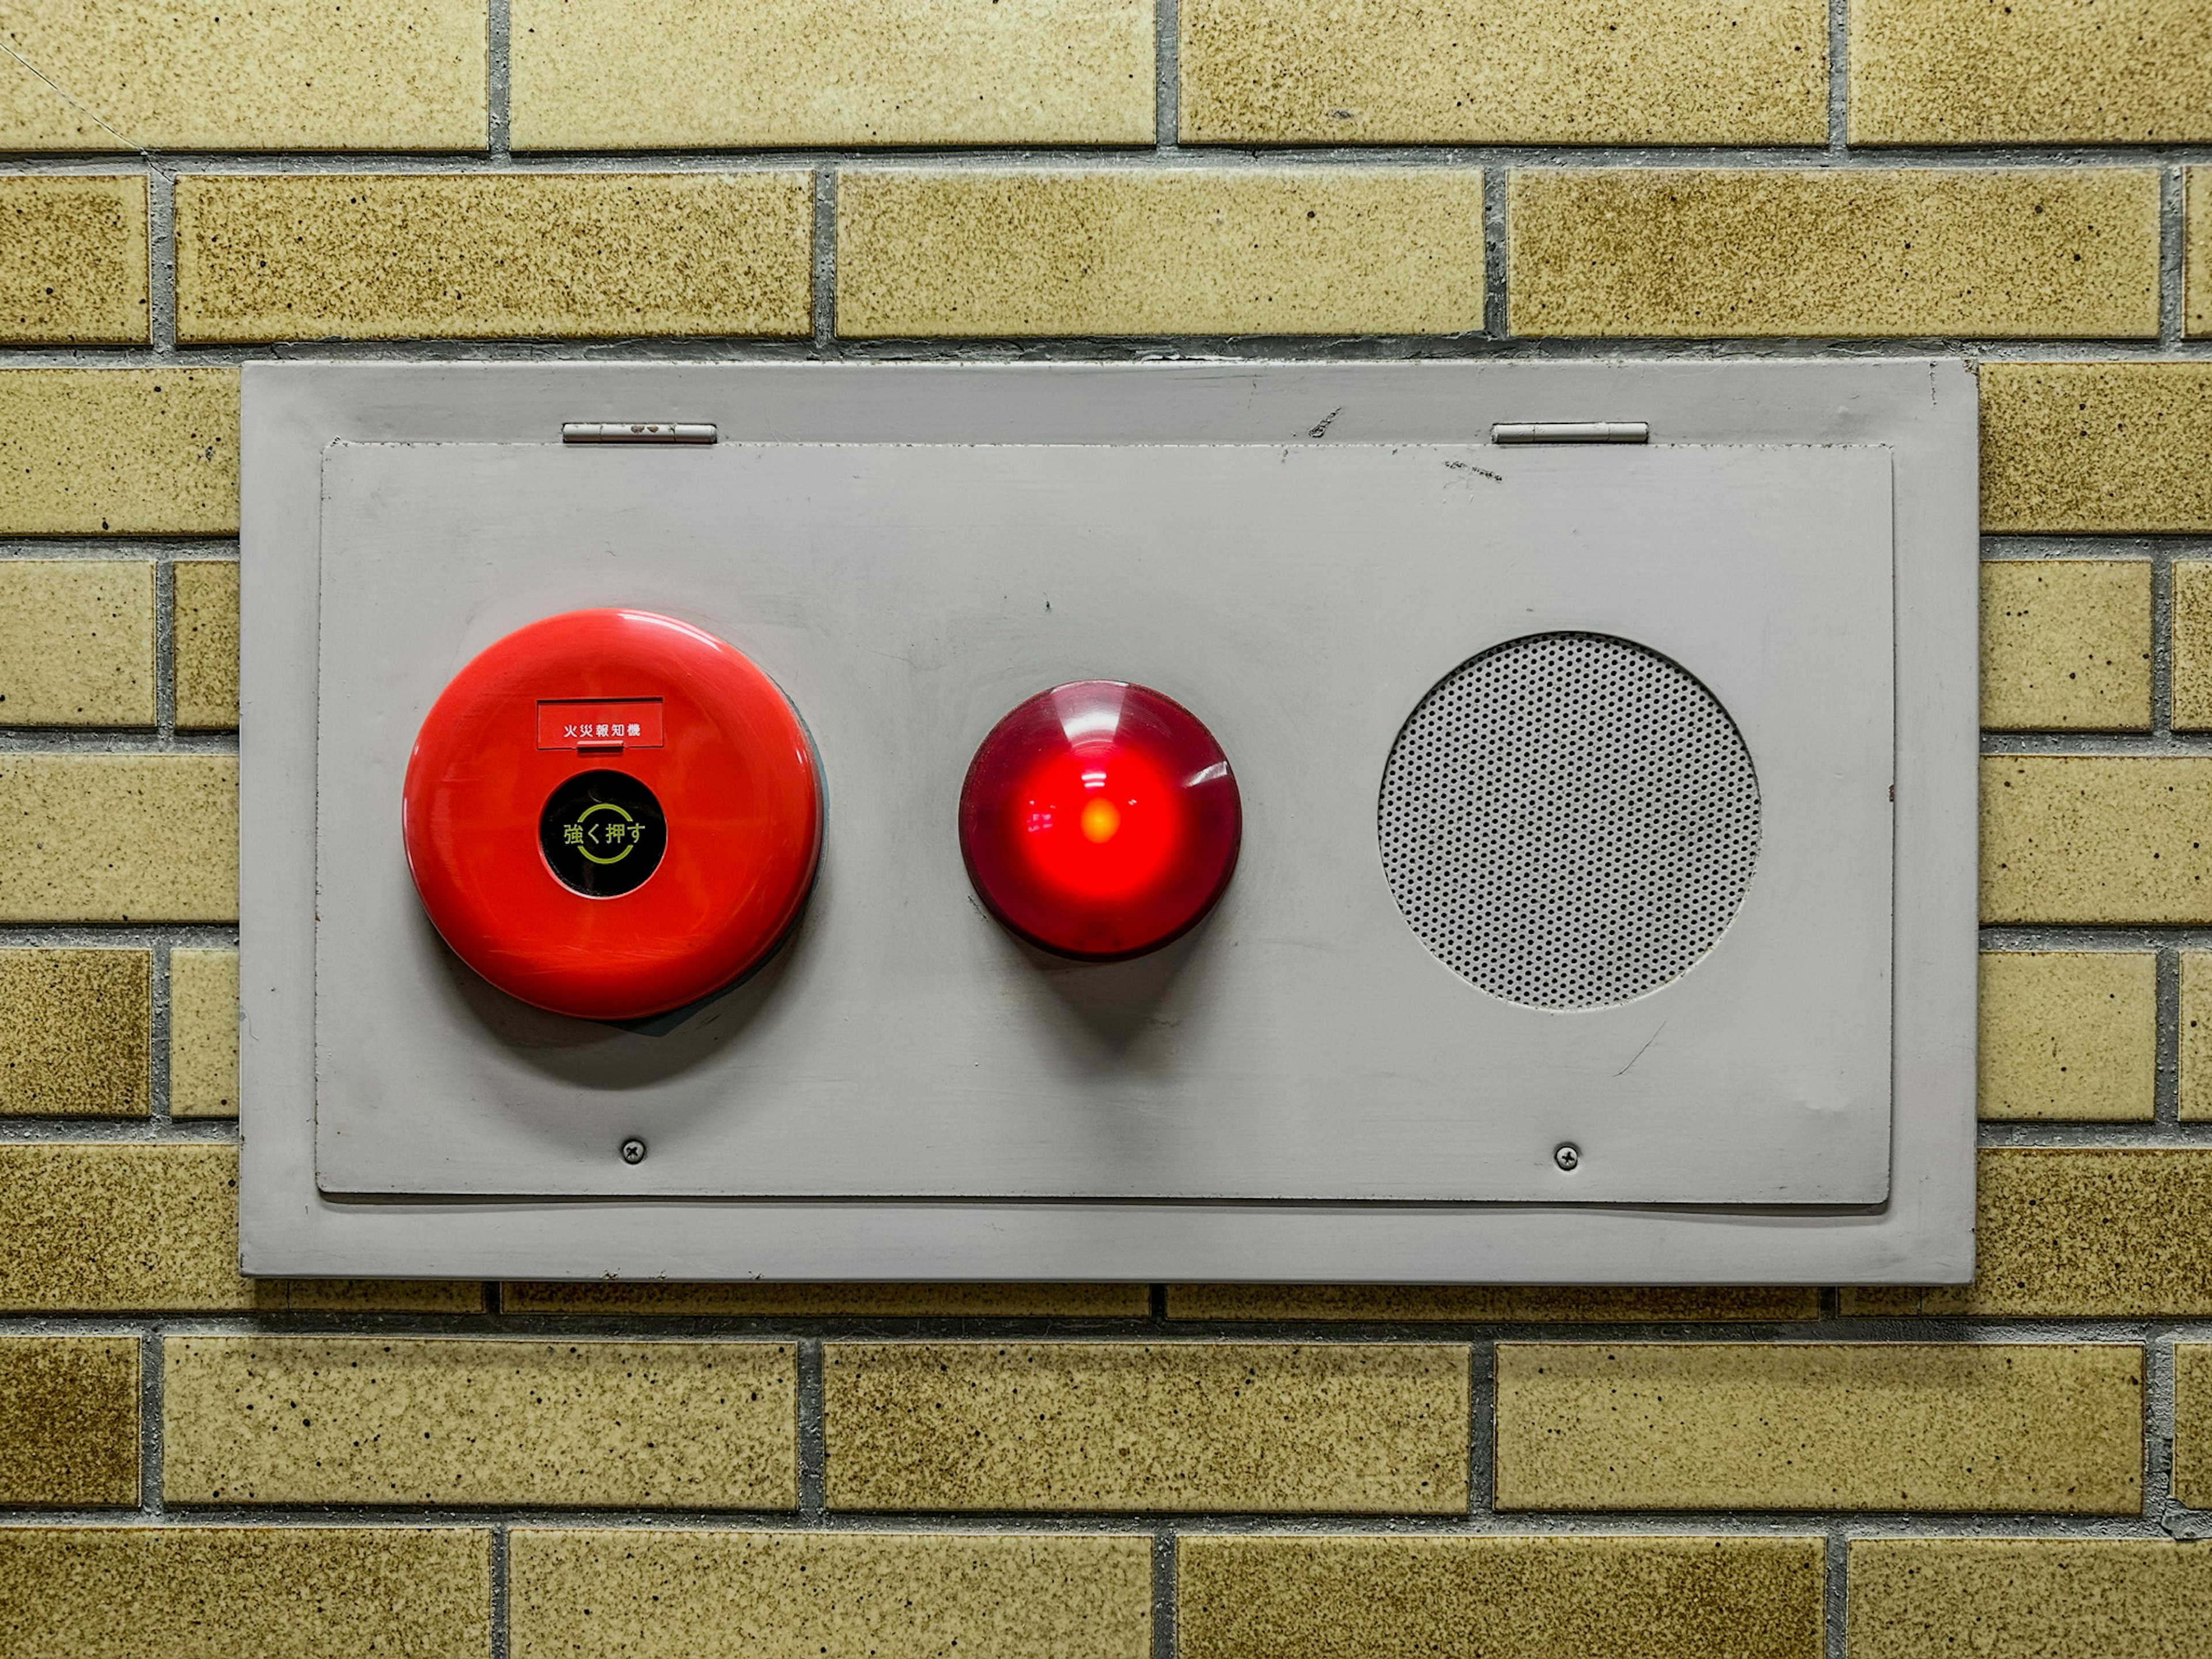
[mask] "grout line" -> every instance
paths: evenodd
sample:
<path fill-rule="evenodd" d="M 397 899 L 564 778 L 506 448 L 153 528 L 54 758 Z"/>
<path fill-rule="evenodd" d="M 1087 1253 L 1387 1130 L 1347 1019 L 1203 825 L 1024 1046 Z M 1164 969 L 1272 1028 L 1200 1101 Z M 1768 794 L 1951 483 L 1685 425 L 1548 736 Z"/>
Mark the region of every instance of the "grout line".
<path fill-rule="evenodd" d="M 511 0 L 488 0 L 486 23 L 486 90 L 488 155 L 495 163 L 511 161 Z"/>
<path fill-rule="evenodd" d="M 1829 0 L 1828 32 L 1827 142 L 1829 151 L 1840 156 L 1849 147 L 1849 84 L 1850 0 Z"/>
<path fill-rule="evenodd" d="M 1178 1534 L 1170 1528 L 1163 1528 L 1153 1534 L 1152 1589 L 1152 1634 L 1151 1659 L 1176 1659 L 1178 1646 L 1178 1598 L 1177 1570 Z"/>
<path fill-rule="evenodd" d="M 141 1339 L 140 1417 L 140 1513 L 157 1520 L 165 1516 L 164 1486 L 165 1340 L 163 1326 L 156 1323 L 148 1328 Z"/>
<path fill-rule="evenodd" d="M 1471 1344 L 1468 1355 L 1469 1381 L 1468 1462 L 1468 1514 L 1478 1516 L 1495 1513 L 1495 1450 L 1496 1346 L 1495 1341 Z"/>
<path fill-rule="evenodd" d="M 797 1342 L 795 1398 L 798 1512 L 802 1521 L 819 1522 L 826 1509 L 826 1438 L 823 1341 L 818 1337 L 806 1337 Z"/>
<path fill-rule="evenodd" d="M 2154 1104 L 2154 1122 L 2163 1128 L 2179 1128 L 2180 1029 L 2180 957 L 2177 947 L 2168 945 L 2160 946 L 2156 954 L 2155 1018 L 2155 1059 Z"/>
<path fill-rule="evenodd" d="M 1848 1572 L 1849 1545 L 1847 1535 L 1840 1532 L 1831 1532 L 1826 1540 L 1823 1599 L 1825 1642 L 1823 1659 L 1848 1659 Z"/>
<path fill-rule="evenodd" d="M 2172 737 L 2173 552 L 2170 547 L 2154 544 L 2149 548 L 2151 586 L 2150 649 L 2151 658 L 2151 727 L 2153 735 L 2162 739 Z"/>
<path fill-rule="evenodd" d="M 171 941 L 157 939 L 152 948 L 148 1067 L 149 1101 L 149 1121 L 157 1133 L 168 1128 L 173 1121 L 170 1068 L 171 1036 L 173 1029 Z"/>
<path fill-rule="evenodd" d="M 1164 1323 L 1169 1320 L 1170 1289 L 1168 1284 L 1153 1284 L 1147 1287 L 1148 1310 L 1147 1317 L 1156 1323 Z"/>
<path fill-rule="evenodd" d="M 2161 170 L 2160 213 L 2159 337 L 2161 346 L 2171 350 L 2183 343 L 2185 310 L 2185 171 L 2180 164 L 2169 164 Z"/>
<path fill-rule="evenodd" d="M 511 1618 L 510 1529 L 505 1523 L 493 1526 L 489 1544 L 489 1642 L 491 1659 L 509 1659 Z"/>
<path fill-rule="evenodd" d="M 836 356 L 837 208 L 838 169 L 834 163 L 825 162 L 815 168 L 813 179 L 811 334 L 814 356 Z"/>
<path fill-rule="evenodd" d="M 149 349 L 159 356 L 173 354 L 176 348 L 177 276 L 174 176 L 149 159 L 147 179 Z"/>
<path fill-rule="evenodd" d="M 1488 166 L 1484 172 L 1485 307 L 1484 333 L 1492 340 L 1505 338 L 1509 331 L 1510 173 L 1503 164 Z"/>
<path fill-rule="evenodd" d="M 2171 1529 L 2179 1506 L 2173 1492 L 2172 1455 L 2176 1401 L 2175 1353 L 2172 1338 L 2155 1334 L 2143 1344 L 2143 1510 L 2147 1518 Z"/>
<path fill-rule="evenodd" d="M 154 682 L 156 737 L 166 744 L 176 738 L 176 639 L 175 568 L 171 559 L 156 554 L 152 571 L 154 592 Z"/>
<path fill-rule="evenodd" d="M 1156 108 L 1155 149 L 1158 152 L 1173 152 L 1180 147 L 1180 0 L 1155 0 Z"/>

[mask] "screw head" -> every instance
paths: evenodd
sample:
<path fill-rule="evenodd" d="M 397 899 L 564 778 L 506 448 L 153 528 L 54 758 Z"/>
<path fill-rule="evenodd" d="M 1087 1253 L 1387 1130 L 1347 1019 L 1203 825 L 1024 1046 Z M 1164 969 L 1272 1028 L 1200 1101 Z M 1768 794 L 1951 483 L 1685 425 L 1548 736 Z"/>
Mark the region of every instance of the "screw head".
<path fill-rule="evenodd" d="M 1581 1161 L 1582 1155 L 1577 1146 L 1571 1143 L 1563 1143 L 1555 1149 L 1553 1156 L 1555 1165 L 1563 1171 L 1571 1172 L 1577 1168 Z"/>
<path fill-rule="evenodd" d="M 620 1149 L 620 1154 L 624 1162 L 633 1165 L 641 1163 L 647 1155 L 647 1143 L 641 1139 L 633 1137 L 623 1140 Z"/>

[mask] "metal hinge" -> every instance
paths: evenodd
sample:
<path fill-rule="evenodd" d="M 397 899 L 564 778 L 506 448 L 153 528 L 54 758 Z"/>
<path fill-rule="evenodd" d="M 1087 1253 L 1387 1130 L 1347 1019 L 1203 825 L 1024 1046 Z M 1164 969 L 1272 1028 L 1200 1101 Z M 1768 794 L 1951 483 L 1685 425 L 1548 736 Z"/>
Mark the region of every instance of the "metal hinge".
<path fill-rule="evenodd" d="M 579 422 L 564 423 L 561 433 L 565 444 L 605 444 L 641 443 L 714 445 L 718 440 L 718 428 L 714 424 L 673 422 Z"/>
<path fill-rule="evenodd" d="M 1643 444 L 1650 442 L 1649 423 L 1642 422 L 1504 422 L 1492 425 L 1492 442 L 1500 445 L 1525 444 Z"/>

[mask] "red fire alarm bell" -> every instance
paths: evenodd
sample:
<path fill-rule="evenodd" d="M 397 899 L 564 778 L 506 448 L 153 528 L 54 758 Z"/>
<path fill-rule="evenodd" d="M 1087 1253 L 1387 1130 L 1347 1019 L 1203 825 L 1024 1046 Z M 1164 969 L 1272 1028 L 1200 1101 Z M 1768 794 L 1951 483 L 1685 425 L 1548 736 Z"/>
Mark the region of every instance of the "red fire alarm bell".
<path fill-rule="evenodd" d="M 1180 704 L 1147 688 L 1108 680 L 1066 684 L 1024 702 L 994 728 L 975 755 L 963 787 L 958 816 L 962 849 L 975 890 L 1003 924 L 1039 946 L 1063 956 L 1102 960 L 1136 956 L 1172 942 L 1204 916 L 1224 890 L 1235 868 L 1241 837 L 1241 799 L 1226 757 L 1206 726 Z"/>
<path fill-rule="evenodd" d="M 769 957 L 798 916 L 818 866 L 823 817 L 818 764 L 796 712 L 771 679 L 735 647 L 682 621 L 646 611 L 605 608 L 554 616 L 518 629 L 480 653 L 448 684 L 426 717 L 406 769 L 402 821 L 409 865 L 425 910 L 447 944 L 489 982 L 529 1004 L 580 1018 L 639 1019 L 680 1007 L 731 983 Z"/>

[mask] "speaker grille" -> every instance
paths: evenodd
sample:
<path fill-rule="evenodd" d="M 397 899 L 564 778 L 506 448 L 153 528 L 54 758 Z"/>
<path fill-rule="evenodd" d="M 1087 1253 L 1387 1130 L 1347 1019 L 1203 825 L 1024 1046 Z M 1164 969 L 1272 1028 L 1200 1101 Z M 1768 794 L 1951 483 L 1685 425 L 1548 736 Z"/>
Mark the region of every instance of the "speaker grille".
<path fill-rule="evenodd" d="M 1728 713 L 1702 684 L 1663 656 L 1620 638 L 1586 633 L 1549 633 L 1510 641 L 1473 658 L 1435 686 L 1407 720 L 1389 757 L 1377 814 L 1382 859 L 1391 890 L 1409 925 L 1439 958 L 1485 991 L 1516 1003 L 1553 1009 L 1623 1002 L 1679 976 L 1710 949 L 1734 917 L 1751 878 L 1759 846 L 1760 804 L 1751 755 Z"/>

